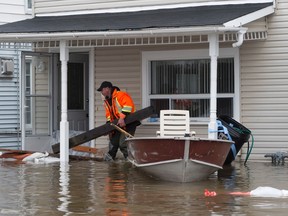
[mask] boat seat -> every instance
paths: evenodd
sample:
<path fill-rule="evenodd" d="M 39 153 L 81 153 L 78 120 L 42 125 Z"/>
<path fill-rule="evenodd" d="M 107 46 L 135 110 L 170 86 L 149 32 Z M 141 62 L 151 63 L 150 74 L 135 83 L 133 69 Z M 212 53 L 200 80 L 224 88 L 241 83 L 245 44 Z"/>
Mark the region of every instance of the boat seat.
<path fill-rule="evenodd" d="M 160 113 L 160 131 L 156 131 L 156 135 L 162 137 L 187 137 L 193 135 L 194 137 L 195 133 L 194 130 L 191 134 L 190 129 L 190 115 L 188 110 L 161 110 Z"/>

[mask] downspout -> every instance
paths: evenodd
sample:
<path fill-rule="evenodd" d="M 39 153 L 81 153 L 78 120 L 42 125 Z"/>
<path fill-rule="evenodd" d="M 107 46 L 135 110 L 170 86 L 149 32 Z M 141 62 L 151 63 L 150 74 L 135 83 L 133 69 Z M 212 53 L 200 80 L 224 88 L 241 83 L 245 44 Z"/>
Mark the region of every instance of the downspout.
<path fill-rule="evenodd" d="M 240 29 L 237 33 L 237 41 L 231 45 L 235 48 L 238 47 L 239 47 L 243 44 L 244 38 L 245 32 L 246 34 L 247 29 Z"/>
<path fill-rule="evenodd" d="M 235 47 L 239 47 L 243 44 L 244 38 L 244 36 L 247 31 L 247 29 L 240 29 L 237 34 L 238 34 L 237 41 L 231 45 L 233 46 L 231 47 L 237 48 Z M 242 155 L 242 150 L 241 148 L 237 155 L 240 156 Z"/>

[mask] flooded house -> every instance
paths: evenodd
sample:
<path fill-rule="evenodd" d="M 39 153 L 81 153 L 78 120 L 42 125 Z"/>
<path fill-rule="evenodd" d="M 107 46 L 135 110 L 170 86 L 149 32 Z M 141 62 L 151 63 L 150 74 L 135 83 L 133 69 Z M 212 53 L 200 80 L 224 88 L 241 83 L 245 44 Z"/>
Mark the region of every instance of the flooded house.
<path fill-rule="evenodd" d="M 47 150 L 55 140 L 60 137 L 60 145 L 67 145 L 71 132 L 83 132 L 105 123 L 103 102 L 97 88 L 103 81 L 108 80 L 121 89 L 130 93 L 134 100 L 138 110 L 151 105 L 155 108 L 156 115 L 142 121 L 142 125 L 138 127 L 135 136 L 154 136 L 159 127 L 159 111 L 163 109 L 184 109 L 190 111 L 190 129 L 197 132 L 197 136 L 215 138 L 216 120 L 218 115 L 229 115 L 251 130 L 254 140 L 254 146 L 249 160 L 266 160 L 264 154 L 287 149 L 288 109 L 288 79 L 287 48 L 288 6 L 285 0 L 251 0 L 227 1 L 184 0 L 152 1 L 145 0 L 125 1 L 89 0 L 77 1 L 48 1 L 34 0 L 32 6 L 32 18 L 0 26 L 0 44 L 14 44 L 31 43 L 33 52 L 21 51 L 21 66 L 19 70 L 19 95 L 17 99 L 20 107 L 15 114 L 20 116 L 18 132 L 22 149 Z M 91 141 L 90 145 L 98 148 L 107 147 L 109 138 L 104 136 Z M 247 144 L 238 156 L 245 160 L 247 154 Z M 14 69 L 17 63 L 13 57 Z"/>

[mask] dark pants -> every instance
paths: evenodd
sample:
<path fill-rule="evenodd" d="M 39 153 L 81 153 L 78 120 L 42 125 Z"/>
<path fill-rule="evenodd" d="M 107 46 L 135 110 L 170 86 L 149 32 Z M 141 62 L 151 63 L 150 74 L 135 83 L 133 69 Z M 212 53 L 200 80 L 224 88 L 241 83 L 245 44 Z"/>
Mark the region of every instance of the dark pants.
<path fill-rule="evenodd" d="M 119 130 L 114 130 L 112 134 L 110 135 L 109 152 L 108 152 L 113 159 L 114 160 L 116 156 L 119 147 L 125 159 L 128 155 L 127 147 L 127 145 L 125 142 L 126 138 L 125 134 L 118 131 Z M 126 126 L 126 131 L 133 136 L 134 136 L 136 129 L 136 127 L 141 123 L 137 122 L 134 122 Z"/>

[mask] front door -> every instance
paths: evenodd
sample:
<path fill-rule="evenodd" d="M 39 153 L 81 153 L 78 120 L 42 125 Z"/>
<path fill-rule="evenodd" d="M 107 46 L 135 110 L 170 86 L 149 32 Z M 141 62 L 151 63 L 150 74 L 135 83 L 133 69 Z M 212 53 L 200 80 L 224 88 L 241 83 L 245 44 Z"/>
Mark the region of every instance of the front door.
<path fill-rule="evenodd" d="M 87 131 L 89 127 L 89 115 L 88 108 L 89 110 L 88 91 L 89 61 L 89 55 L 85 53 L 84 54 L 80 53 L 71 53 L 69 57 L 68 70 L 68 113 L 69 129 L 75 131 Z"/>

